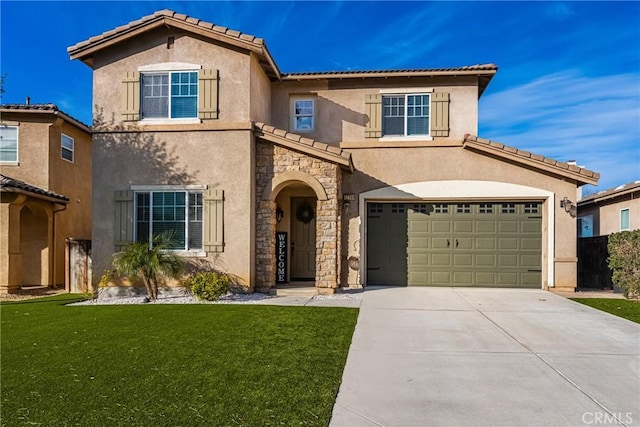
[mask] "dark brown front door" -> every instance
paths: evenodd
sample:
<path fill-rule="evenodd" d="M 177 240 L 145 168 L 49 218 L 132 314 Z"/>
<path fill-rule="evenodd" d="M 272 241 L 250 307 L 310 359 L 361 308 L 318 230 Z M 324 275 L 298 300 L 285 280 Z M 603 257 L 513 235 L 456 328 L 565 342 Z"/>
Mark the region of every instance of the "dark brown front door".
<path fill-rule="evenodd" d="M 315 280 L 316 262 L 316 197 L 293 197 L 291 201 L 292 214 L 291 219 L 291 280 Z"/>

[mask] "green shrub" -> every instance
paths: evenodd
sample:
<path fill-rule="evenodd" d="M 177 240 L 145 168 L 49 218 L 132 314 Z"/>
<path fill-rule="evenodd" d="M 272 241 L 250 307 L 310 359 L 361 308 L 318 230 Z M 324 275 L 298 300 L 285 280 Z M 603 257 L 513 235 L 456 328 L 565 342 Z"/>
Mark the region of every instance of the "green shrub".
<path fill-rule="evenodd" d="M 213 301 L 217 300 L 228 292 L 230 287 L 231 281 L 228 275 L 215 272 L 202 272 L 197 274 L 188 280 L 187 286 L 195 296 L 202 300 Z"/>
<path fill-rule="evenodd" d="M 609 267 L 612 271 L 612 279 L 614 283 L 622 289 L 625 297 L 640 297 L 640 229 L 633 231 L 625 231 L 611 234 L 608 239 L 608 253 L 609 251 L 608 263 Z"/>

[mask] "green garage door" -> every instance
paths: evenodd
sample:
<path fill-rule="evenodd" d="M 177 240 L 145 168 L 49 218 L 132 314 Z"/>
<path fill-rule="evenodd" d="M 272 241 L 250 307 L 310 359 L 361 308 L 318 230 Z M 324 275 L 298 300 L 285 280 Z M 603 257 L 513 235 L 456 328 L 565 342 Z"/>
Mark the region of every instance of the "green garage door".
<path fill-rule="evenodd" d="M 541 206 L 537 203 L 442 203 L 368 204 L 367 251 L 367 284 L 396 284 L 446 286 L 490 286 L 539 288 L 541 284 Z"/>

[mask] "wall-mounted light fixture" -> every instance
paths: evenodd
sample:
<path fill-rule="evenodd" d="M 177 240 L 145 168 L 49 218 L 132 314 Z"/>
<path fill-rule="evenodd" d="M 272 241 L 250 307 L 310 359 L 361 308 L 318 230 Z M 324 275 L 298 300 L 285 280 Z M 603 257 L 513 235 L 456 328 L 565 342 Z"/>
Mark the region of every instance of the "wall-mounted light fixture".
<path fill-rule="evenodd" d="M 351 202 L 355 201 L 356 199 L 356 195 L 352 193 L 347 193 L 343 194 L 343 212 L 347 213 L 350 209 Z"/>
<path fill-rule="evenodd" d="M 276 207 L 275 214 L 276 212 L 276 220 L 279 224 L 283 218 L 284 214 L 283 210 L 279 207 Z"/>
<path fill-rule="evenodd" d="M 577 213 L 577 206 L 569 199 L 565 196 L 560 202 L 560 207 L 562 208 L 573 217 L 576 217 Z"/>

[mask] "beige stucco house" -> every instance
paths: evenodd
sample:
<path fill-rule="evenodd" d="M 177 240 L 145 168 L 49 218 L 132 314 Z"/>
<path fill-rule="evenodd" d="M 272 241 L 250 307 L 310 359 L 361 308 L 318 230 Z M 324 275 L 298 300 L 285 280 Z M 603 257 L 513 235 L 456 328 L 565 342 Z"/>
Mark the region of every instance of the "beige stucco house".
<path fill-rule="evenodd" d="M 640 181 L 635 181 L 588 195 L 577 202 L 578 224 L 578 237 L 589 237 L 606 236 L 613 233 L 640 229 Z"/>
<path fill-rule="evenodd" d="M 65 242 L 66 238 L 91 239 L 91 200 L 92 190 L 91 175 L 92 149 L 91 130 L 87 125 L 64 113 L 52 104 L 7 104 L 0 107 L 0 292 L 14 292 L 25 286 L 63 286 L 65 282 Z"/>
<path fill-rule="evenodd" d="M 286 283 L 309 282 L 321 293 L 331 293 L 341 286 L 361 284 L 497 286 L 572 289 L 576 286 L 576 219 L 559 206 L 564 197 L 575 199 L 577 186 L 597 183 L 598 173 L 478 137 L 478 100 L 498 69 L 492 64 L 433 69 L 282 73 L 262 39 L 165 9 L 67 48 L 71 58 L 81 60 L 93 69 L 94 121 L 94 177 L 93 262 L 98 270 L 109 268 L 109 257 L 131 240 L 146 241 L 156 233 L 171 230 L 177 237 L 173 248 L 188 258 L 232 274 L 247 289 L 264 291 Z"/>

